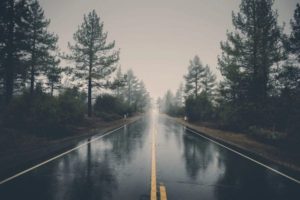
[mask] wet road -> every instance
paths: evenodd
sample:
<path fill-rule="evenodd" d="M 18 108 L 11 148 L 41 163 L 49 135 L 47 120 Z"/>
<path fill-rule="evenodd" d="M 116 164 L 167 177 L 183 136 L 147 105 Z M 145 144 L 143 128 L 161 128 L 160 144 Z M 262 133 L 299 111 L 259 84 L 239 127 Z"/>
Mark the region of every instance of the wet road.
<path fill-rule="evenodd" d="M 150 198 L 151 184 L 151 146 L 153 130 L 156 130 L 156 175 L 157 183 L 165 186 L 168 199 L 173 200 L 191 200 L 196 199 L 225 200 L 272 199 L 295 200 L 300 198 L 300 185 L 232 152 L 197 135 L 188 131 L 184 127 L 161 116 L 153 114 L 101 138 L 94 140 L 97 135 L 80 143 L 83 144 L 88 141 L 92 142 L 10 181 L 0 186 L 0 200 L 17 200 L 21 199 L 40 200 L 79 200 L 134 199 L 141 200 Z"/>

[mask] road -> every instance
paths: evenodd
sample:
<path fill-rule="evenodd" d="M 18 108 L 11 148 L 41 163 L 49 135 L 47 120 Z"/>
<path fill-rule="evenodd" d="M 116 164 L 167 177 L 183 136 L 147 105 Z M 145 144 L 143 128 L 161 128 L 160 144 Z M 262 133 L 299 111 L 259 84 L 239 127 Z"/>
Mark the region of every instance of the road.
<path fill-rule="evenodd" d="M 30 169 L 0 185 L 0 200 L 95 200 L 118 199 L 142 200 L 156 197 L 151 196 L 151 191 L 157 192 L 157 199 L 161 196 L 160 185 L 164 189 L 168 200 L 250 200 L 272 199 L 295 200 L 300 198 L 300 184 L 223 147 L 200 136 L 186 129 L 182 126 L 158 114 L 153 113 L 139 121 L 121 128 L 104 136 L 94 136 L 79 143 L 77 148 Z"/>

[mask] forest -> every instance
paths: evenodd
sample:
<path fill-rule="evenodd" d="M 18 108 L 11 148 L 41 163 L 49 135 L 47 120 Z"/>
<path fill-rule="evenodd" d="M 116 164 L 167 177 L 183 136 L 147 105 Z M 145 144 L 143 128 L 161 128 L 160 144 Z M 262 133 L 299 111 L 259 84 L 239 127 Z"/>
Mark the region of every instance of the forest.
<path fill-rule="evenodd" d="M 119 64 L 120 52 L 114 41 L 107 41 L 108 33 L 104 28 L 104 23 L 94 10 L 84 15 L 82 21 L 74 32 L 72 41 L 68 43 L 69 52 L 62 52 L 58 46 L 59 35 L 49 31 L 50 20 L 45 15 L 43 9 L 37 0 L 6 0 L 0 2 L 0 82 L 0 129 L 17 129 L 43 135 L 68 133 L 69 128 L 81 123 L 90 118 L 99 118 L 109 121 L 144 112 L 150 108 L 150 96 L 143 82 L 130 70 L 123 72 Z M 218 57 L 218 69 L 222 77 L 217 77 L 208 65 L 202 63 L 200 56 L 196 55 L 190 61 L 184 80 L 174 95 L 170 90 L 161 98 L 157 100 L 160 111 L 172 116 L 187 117 L 188 121 L 197 122 L 221 129 L 245 133 L 267 142 L 279 142 L 284 141 L 295 146 L 300 142 L 299 130 L 300 108 L 300 3 L 296 6 L 293 17 L 285 26 L 278 23 L 278 12 L 274 8 L 274 0 L 258 1 L 241 0 L 238 12 L 232 12 L 232 24 L 235 29 L 227 31 L 227 40 L 219 42 L 222 53 Z"/>
<path fill-rule="evenodd" d="M 278 25 L 278 12 L 274 8 L 274 1 L 270 0 L 262 1 L 252 1 L 242 0 L 239 7 L 239 12 L 232 12 L 232 23 L 235 30 L 227 31 L 227 40 L 220 43 L 222 54 L 218 56 L 218 69 L 222 76 L 219 80 L 209 66 L 202 63 L 200 57 L 196 55 L 190 62 L 184 80 L 184 84 L 181 84 L 174 95 L 171 90 L 167 91 L 163 97 L 157 100 L 160 111 L 173 116 L 186 116 L 189 121 L 220 129 L 238 132 L 249 135 L 264 142 L 276 144 L 288 144 L 288 148 L 299 146 L 300 138 L 299 130 L 300 110 L 300 3 L 296 6 L 293 17 L 287 25 Z"/>
<path fill-rule="evenodd" d="M 95 10 L 84 15 L 83 20 L 73 35 L 73 40 L 68 43 L 69 53 L 60 51 L 58 44 L 59 36 L 49 30 L 50 20 L 45 16 L 43 8 L 37 0 L 2 0 L 0 4 L 0 123 L 1 132 L 10 129 L 33 133 L 39 136 L 63 136 L 70 133 L 71 127 L 80 125 L 90 118 L 100 118 L 106 121 L 121 119 L 125 116 L 129 116 L 146 111 L 150 105 L 150 98 L 143 82 L 137 78 L 132 70 L 123 73 L 119 64 L 118 65 L 120 50 L 116 48 L 115 41 L 108 42 L 107 38 L 108 34 L 104 29 L 104 24 Z"/>
<path fill-rule="evenodd" d="M 18 200 L 22 199 L 39 200 L 116 200 L 123 199 L 196 200 L 200 199 L 219 200 L 296 200 L 300 195 L 300 0 L 143 0 L 0 0 L 0 200 Z"/>

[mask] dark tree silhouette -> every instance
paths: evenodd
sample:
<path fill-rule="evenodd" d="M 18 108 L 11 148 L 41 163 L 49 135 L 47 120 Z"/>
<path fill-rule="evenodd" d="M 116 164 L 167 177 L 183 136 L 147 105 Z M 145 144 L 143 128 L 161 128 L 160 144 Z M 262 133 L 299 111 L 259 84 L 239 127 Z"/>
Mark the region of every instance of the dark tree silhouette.
<path fill-rule="evenodd" d="M 240 6 L 240 10 L 237 14 L 233 14 L 232 19 L 235 31 L 227 34 L 228 41 L 221 43 L 222 55 L 219 59 L 219 64 L 222 75 L 225 79 L 222 84 L 223 88 L 223 95 L 234 109 L 242 108 L 247 115 L 247 119 L 243 119 L 251 123 L 258 124 L 263 121 L 265 108 L 268 103 L 268 98 L 272 83 L 270 79 L 273 65 L 283 59 L 282 28 L 277 25 L 277 12 L 272 9 L 273 4 L 273 0 L 242 0 Z"/>
<path fill-rule="evenodd" d="M 202 63 L 201 62 L 199 56 L 195 56 L 193 60 L 190 61 L 190 64 L 188 68 L 188 74 L 185 76 L 184 77 L 186 81 L 185 90 L 186 95 L 188 96 L 192 95 L 196 98 L 199 94 L 201 89 L 201 81 L 205 74 L 205 70 Z"/>
<path fill-rule="evenodd" d="M 101 22 L 95 10 L 94 10 L 87 15 L 84 15 L 84 21 L 73 36 L 75 43 L 75 45 L 69 44 L 69 48 L 73 52 L 65 58 L 75 61 L 76 65 L 73 69 L 74 76 L 77 78 L 76 81 L 87 81 L 88 95 L 88 117 L 92 116 L 92 92 L 94 87 L 101 88 L 108 87 L 107 80 L 105 80 L 116 68 L 112 65 L 119 60 L 119 51 L 112 51 L 115 45 L 115 42 L 107 43 L 107 32 L 104 32 L 103 27 L 103 22 Z"/>
<path fill-rule="evenodd" d="M 58 39 L 58 37 L 51 33 L 47 30 L 50 23 L 50 20 L 45 19 L 44 11 L 37 0 L 33 0 L 29 6 L 29 14 L 27 18 L 28 27 L 27 33 L 28 43 L 29 65 L 28 71 L 29 75 L 30 87 L 30 94 L 33 95 L 35 87 L 36 76 L 41 75 L 47 75 L 47 67 L 56 65 L 58 61 L 54 58 L 55 56 L 55 51 L 57 48 L 56 44 Z"/>
<path fill-rule="evenodd" d="M 16 80 L 24 75 L 25 68 L 23 51 L 27 49 L 27 39 L 26 32 L 27 22 L 23 19 L 27 17 L 28 8 L 28 4 L 26 0 L 2 0 L 0 3 L 0 61 L 0 82 L 3 87 L 3 91 L 6 104 L 7 104 L 11 101 L 16 84 Z"/>
<path fill-rule="evenodd" d="M 54 89 L 58 89 L 60 87 L 60 83 L 62 76 L 63 68 L 59 67 L 59 60 L 53 60 L 49 63 L 48 64 L 46 70 L 46 76 L 48 80 L 47 84 L 50 89 L 50 93 L 52 97 L 53 95 Z"/>
<path fill-rule="evenodd" d="M 290 23 L 291 23 L 292 32 L 290 38 L 290 51 L 297 56 L 299 63 L 300 61 L 300 4 L 298 3 L 296 7 L 296 9 L 294 13 L 294 17 L 291 21 Z"/>

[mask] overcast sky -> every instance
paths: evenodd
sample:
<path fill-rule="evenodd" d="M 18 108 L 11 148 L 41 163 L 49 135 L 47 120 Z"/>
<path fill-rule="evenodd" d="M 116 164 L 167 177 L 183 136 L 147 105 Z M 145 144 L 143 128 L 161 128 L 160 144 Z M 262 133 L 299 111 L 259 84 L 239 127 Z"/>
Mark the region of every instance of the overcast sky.
<path fill-rule="evenodd" d="M 183 76 L 187 71 L 189 60 L 197 54 L 201 59 L 204 64 L 209 64 L 212 70 L 219 76 L 217 68 L 217 56 L 221 54 L 219 42 L 226 39 L 226 30 L 232 30 L 232 20 L 231 15 L 232 11 L 237 11 L 241 0 L 39 0 L 45 11 L 46 16 L 51 19 L 50 31 L 52 31 L 59 35 L 59 46 L 62 51 L 67 51 L 67 42 L 72 41 L 72 36 L 82 22 L 83 18 L 83 14 L 95 9 L 104 22 L 104 29 L 109 32 L 109 41 L 116 40 L 116 47 L 121 49 L 121 57 L 120 61 L 123 71 L 132 68 L 137 76 L 145 82 L 146 86 L 152 97 L 156 98 L 163 95 L 168 88 L 175 91 L 183 80 Z M 286 30 L 288 31 L 289 25 L 289 21 L 292 17 L 297 4 L 300 0 L 275 0 L 275 7 L 279 13 L 279 23 L 286 22 Z"/>

